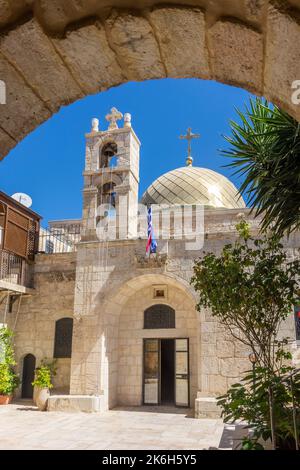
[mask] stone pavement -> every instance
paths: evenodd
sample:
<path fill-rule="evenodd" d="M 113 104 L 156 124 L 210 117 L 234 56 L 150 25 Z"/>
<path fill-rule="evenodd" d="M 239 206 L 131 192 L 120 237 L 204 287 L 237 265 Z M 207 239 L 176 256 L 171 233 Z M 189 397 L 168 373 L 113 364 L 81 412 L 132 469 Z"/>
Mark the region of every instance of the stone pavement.
<path fill-rule="evenodd" d="M 0 449 L 104 449 L 115 450 L 144 449 L 149 450 L 154 449 L 175 450 L 192 449 L 206 449 L 219 446 L 224 426 L 221 420 L 205 419 L 194 419 L 185 411 L 174 408 L 143 407 L 139 408 L 118 408 L 99 414 L 52 412 L 40 412 L 32 404 L 23 401 L 19 403 L 0 407 Z"/>

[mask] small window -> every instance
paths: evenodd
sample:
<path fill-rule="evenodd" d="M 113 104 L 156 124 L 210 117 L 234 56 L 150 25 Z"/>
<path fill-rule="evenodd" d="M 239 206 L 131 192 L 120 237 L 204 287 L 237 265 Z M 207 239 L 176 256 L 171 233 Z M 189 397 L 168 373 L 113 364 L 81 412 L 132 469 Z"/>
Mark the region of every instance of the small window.
<path fill-rule="evenodd" d="M 154 305 L 150 307 L 144 311 L 144 329 L 158 329 L 175 328 L 175 310 L 167 305 L 161 304 L 159 305 Z"/>
<path fill-rule="evenodd" d="M 296 307 L 295 308 L 295 328 L 296 340 L 299 341 L 300 341 L 300 306 Z"/>
<path fill-rule="evenodd" d="M 54 358 L 71 358 L 72 348 L 72 342 L 73 322 L 73 318 L 63 318 L 57 321 L 56 320 L 55 331 L 55 335 L 54 354 Z"/>
<path fill-rule="evenodd" d="M 162 289 L 156 289 L 155 292 L 155 298 L 164 298 L 165 296 L 165 291 Z"/>
<path fill-rule="evenodd" d="M 163 285 L 155 285 L 153 289 L 153 298 L 156 299 L 166 299 L 167 297 L 167 287 Z"/>

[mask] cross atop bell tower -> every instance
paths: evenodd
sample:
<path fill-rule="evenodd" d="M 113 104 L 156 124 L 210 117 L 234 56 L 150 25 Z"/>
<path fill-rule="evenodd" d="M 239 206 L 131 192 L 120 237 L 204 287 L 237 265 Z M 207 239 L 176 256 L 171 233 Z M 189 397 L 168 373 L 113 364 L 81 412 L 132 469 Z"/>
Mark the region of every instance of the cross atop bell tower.
<path fill-rule="evenodd" d="M 122 119 L 123 118 L 123 114 L 120 112 L 114 107 L 111 110 L 110 114 L 108 114 L 106 115 L 106 119 L 109 123 L 109 130 L 118 129 L 118 126 L 117 121 Z"/>
<path fill-rule="evenodd" d="M 187 129 L 187 133 L 186 135 L 182 135 L 181 134 L 180 139 L 184 139 L 188 141 L 188 154 L 186 160 L 186 164 L 187 166 L 191 166 L 193 162 L 193 158 L 191 154 L 191 142 L 193 139 L 200 138 L 200 134 L 196 134 L 192 133 L 192 129 L 190 127 Z"/>

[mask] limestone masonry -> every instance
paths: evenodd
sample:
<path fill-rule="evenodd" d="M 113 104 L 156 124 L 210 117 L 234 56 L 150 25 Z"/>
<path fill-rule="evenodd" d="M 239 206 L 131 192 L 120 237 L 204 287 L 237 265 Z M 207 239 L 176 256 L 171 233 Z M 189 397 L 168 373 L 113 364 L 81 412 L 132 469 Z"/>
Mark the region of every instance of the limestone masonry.
<path fill-rule="evenodd" d="M 137 81 L 166 77 L 179 78 L 192 77 L 214 80 L 244 88 L 281 106 L 298 120 L 300 119 L 300 106 L 292 102 L 292 83 L 300 79 L 300 48 L 299 0 L 138 0 L 86 0 L 82 3 L 75 0 L 8 0 L 0 2 L 0 80 L 6 84 L 7 94 L 6 105 L 1 105 L 0 124 L 0 159 L 4 157 L 19 141 L 63 106 L 83 97 L 132 80 Z"/>
<path fill-rule="evenodd" d="M 236 240 L 235 224 L 243 217 L 248 220 L 254 235 L 258 233 L 259 221 L 252 216 L 230 181 L 218 173 L 190 165 L 167 173 L 156 180 L 143 195 L 142 200 L 153 207 L 153 226 L 158 245 L 155 253 L 146 255 L 147 229 L 146 212 L 137 220 L 138 205 L 140 142 L 133 129 L 130 114 L 124 114 L 124 125 L 117 127 L 122 115 L 114 107 L 107 116 L 108 129 L 102 130 L 103 123 L 93 118 L 91 131 L 86 136 L 86 148 L 84 176 L 82 221 L 69 221 L 69 226 L 80 226 L 81 240 L 75 244 L 76 251 L 64 249 L 57 253 L 53 247 L 54 237 L 36 258 L 33 266 L 34 288 L 31 295 L 23 296 L 19 308 L 15 304 L 7 317 L 9 324 L 16 327 L 16 353 L 19 372 L 23 382 L 18 391 L 19 397 L 27 394 L 25 384 L 31 372 L 25 368 L 27 355 L 34 355 L 37 365 L 44 358 L 57 358 L 58 369 L 48 409 L 100 411 L 119 405 L 138 406 L 145 404 L 169 404 L 194 408 L 196 417 L 218 417 L 215 397 L 225 392 L 230 385 L 239 380 L 241 373 L 250 368 L 249 351 L 234 340 L 212 316 L 209 310 L 195 311 L 196 295 L 189 283 L 192 273 L 194 260 L 206 251 L 219 252 L 224 244 Z M 197 205 L 204 210 L 203 245 L 189 250 L 186 236 L 178 237 L 176 226 L 176 212 L 184 207 Z M 300 360 L 295 334 L 294 315 L 292 311 L 281 332 L 292 339 L 291 346 L 295 362 Z M 156 204 L 163 204 L 162 217 L 170 216 L 171 230 L 167 236 L 159 237 L 161 219 L 155 219 Z M 284 242 L 291 259 L 299 256 L 300 236 L 297 232 Z M 105 222 L 114 220 L 121 206 L 122 210 L 115 229 L 115 238 L 108 239 Z M 114 21 L 116 49 L 122 48 L 122 20 L 118 18 Z M 67 221 L 55 221 L 52 226 L 61 229 L 60 246 L 65 247 Z M 191 211 L 184 221 L 192 233 L 197 215 Z M 225 26 L 216 26 L 214 30 L 216 39 Z M 128 68 L 133 67 L 134 58 L 126 56 Z M 145 36 L 145 41 L 153 42 L 150 30 Z M 153 21 L 164 21 L 157 12 Z M 201 12 L 197 24 L 201 29 Z"/>

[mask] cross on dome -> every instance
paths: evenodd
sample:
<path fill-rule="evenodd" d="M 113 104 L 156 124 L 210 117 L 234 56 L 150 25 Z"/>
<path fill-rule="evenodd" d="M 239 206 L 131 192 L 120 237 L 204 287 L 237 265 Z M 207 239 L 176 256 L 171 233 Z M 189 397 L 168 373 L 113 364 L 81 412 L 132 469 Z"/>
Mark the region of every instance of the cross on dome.
<path fill-rule="evenodd" d="M 187 166 L 191 166 L 193 162 L 193 158 L 191 154 L 191 142 L 193 139 L 200 138 L 200 134 L 196 134 L 192 133 L 192 129 L 189 127 L 187 130 L 187 134 L 185 135 L 180 135 L 180 139 L 184 139 L 188 141 L 188 155 L 186 160 L 186 164 Z"/>
<path fill-rule="evenodd" d="M 122 119 L 123 118 L 123 114 L 114 107 L 111 110 L 110 114 L 107 114 L 106 116 L 106 120 L 110 123 L 108 128 L 109 130 L 118 129 L 118 126 L 117 121 Z"/>

